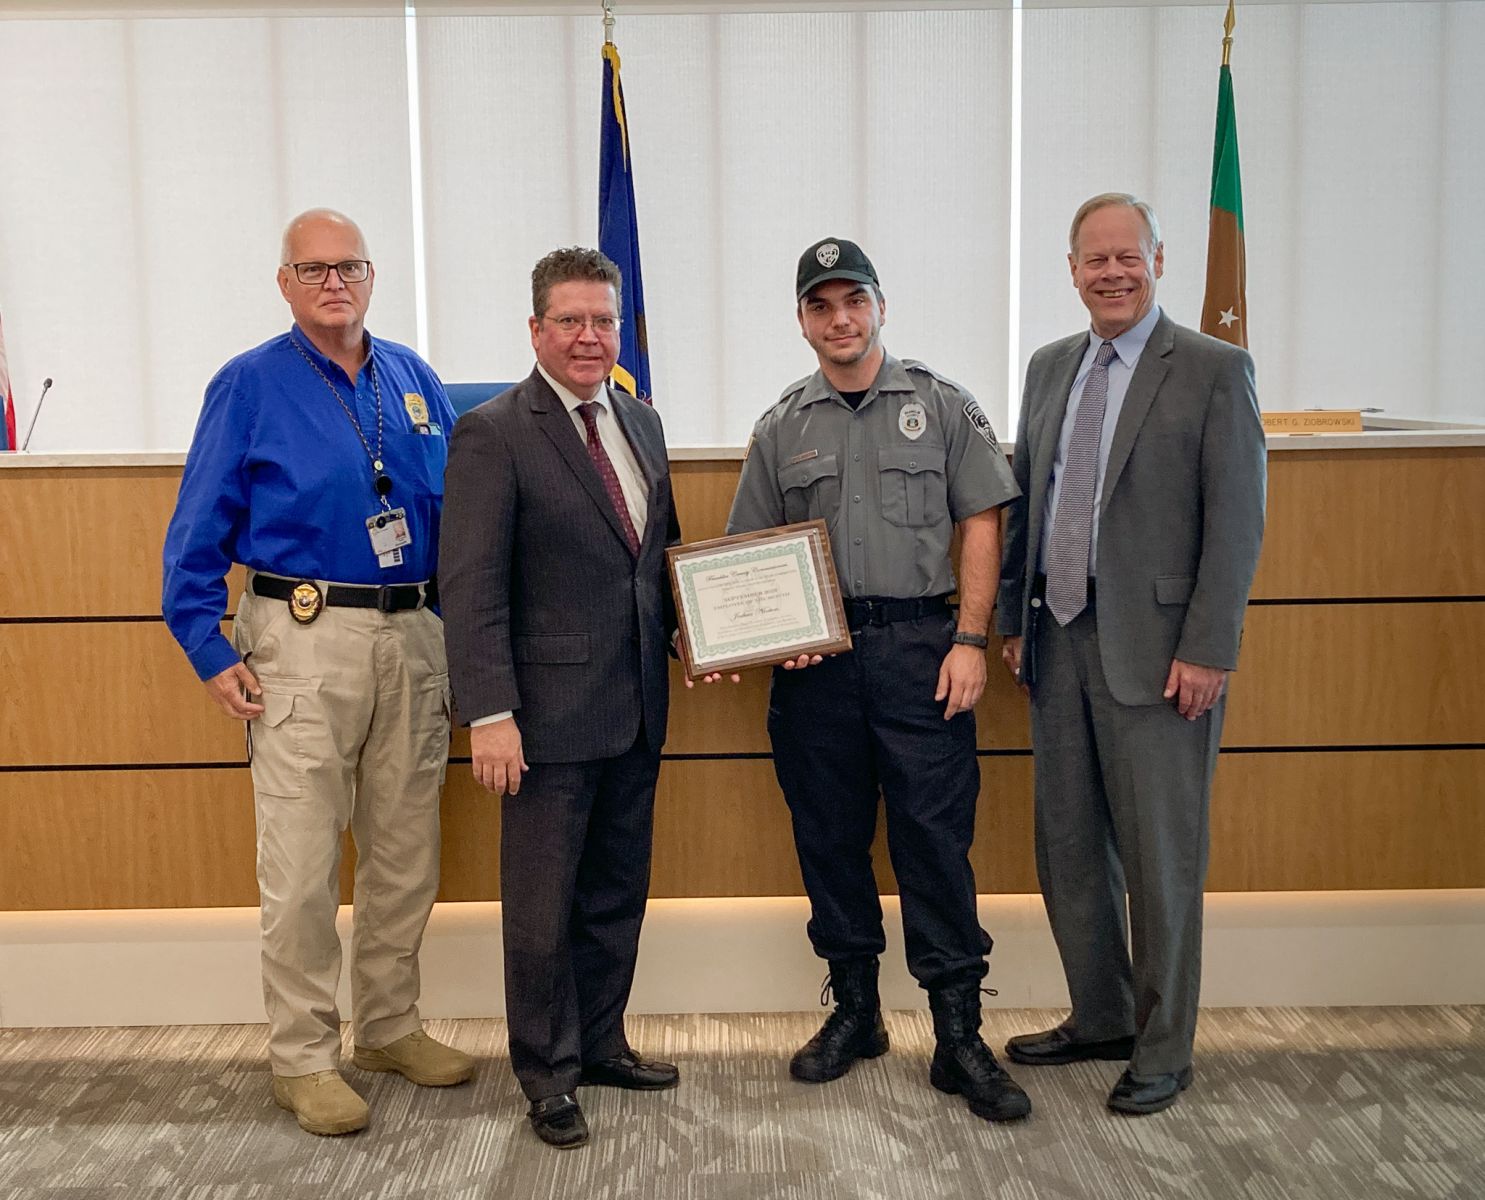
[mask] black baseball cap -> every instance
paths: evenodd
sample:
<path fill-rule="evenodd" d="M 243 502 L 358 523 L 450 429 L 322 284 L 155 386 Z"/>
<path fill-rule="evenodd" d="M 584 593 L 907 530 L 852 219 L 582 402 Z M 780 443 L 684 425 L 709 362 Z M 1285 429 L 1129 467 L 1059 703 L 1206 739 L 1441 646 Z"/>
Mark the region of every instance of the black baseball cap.
<path fill-rule="evenodd" d="M 802 299 L 812 288 L 825 281 L 845 279 L 879 286 L 879 280 L 873 264 L 857 244 L 849 240 L 840 238 L 825 238 L 810 246 L 802 255 L 798 264 L 796 279 L 796 300 Z"/>

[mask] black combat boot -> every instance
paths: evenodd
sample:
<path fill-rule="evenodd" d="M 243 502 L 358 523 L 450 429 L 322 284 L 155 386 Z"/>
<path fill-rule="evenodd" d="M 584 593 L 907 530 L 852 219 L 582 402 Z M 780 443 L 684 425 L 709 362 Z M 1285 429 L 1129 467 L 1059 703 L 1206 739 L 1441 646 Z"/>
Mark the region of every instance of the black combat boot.
<path fill-rule="evenodd" d="M 876 956 L 832 961 L 821 999 L 823 1005 L 832 991 L 837 1004 L 819 1031 L 792 1058 L 789 1071 L 794 1078 L 808 1082 L 824 1082 L 844 1076 L 857 1059 L 878 1057 L 889 1049 L 888 1037 L 881 1015 L 878 991 L 878 961 Z"/>
<path fill-rule="evenodd" d="M 979 979 L 973 978 L 940 984 L 928 989 L 937 1046 L 930 1067 L 930 1083 L 941 1092 L 965 1095 L 971 1112 L 989 1121 L 1013 1121 L 1029 1116 L 1032 1104 L 1024 1090 L 1009 1076 L 980 1037 L 981 1016 Z"/>

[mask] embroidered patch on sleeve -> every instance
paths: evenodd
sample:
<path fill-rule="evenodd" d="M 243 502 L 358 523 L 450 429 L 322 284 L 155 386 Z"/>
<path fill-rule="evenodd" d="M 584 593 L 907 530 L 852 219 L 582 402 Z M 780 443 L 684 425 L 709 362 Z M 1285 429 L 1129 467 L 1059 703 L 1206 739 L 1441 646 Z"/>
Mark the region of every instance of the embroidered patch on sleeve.
<path fill-rule="evenodd" d="M 969 399 L 964 406 L 963 411 L 975 429 L 992 449 L 999 450 L 999 444 L 989 420 L 975 400 Z"/>

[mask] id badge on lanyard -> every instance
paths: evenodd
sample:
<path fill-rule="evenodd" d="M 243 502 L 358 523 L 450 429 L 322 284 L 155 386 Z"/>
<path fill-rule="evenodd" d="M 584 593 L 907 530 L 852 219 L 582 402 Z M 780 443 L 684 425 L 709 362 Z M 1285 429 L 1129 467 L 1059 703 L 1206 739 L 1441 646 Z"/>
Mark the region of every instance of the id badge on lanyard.
<path fill-rule="evenodd" d="M 372 548 L 381 568 L 399 567 L 403 561 L 403 549 L 412 544 L 405 507 L 387 509 L 367 518 L 365 524 Z"/>

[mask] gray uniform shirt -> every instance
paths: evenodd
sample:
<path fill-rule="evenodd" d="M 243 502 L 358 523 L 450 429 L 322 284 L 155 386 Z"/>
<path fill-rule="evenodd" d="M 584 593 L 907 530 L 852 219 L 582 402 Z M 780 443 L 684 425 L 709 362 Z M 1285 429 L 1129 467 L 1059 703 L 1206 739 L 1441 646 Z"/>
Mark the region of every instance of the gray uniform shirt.
<path fill-rule="evenodd" d="M 987 418 L 968 392 L 916 361 L 888 357 L 859 407 L 853 412 L 820 371 L 791 385 L 755 426 L 727 526 L 729 535 L 817 518 L 827 521 L 841 591 L 848 597 L 916 598 L 951 593 L 956 585 L 948 553 L 955 523 L 1016 498 L 1020 493 Z"/>

